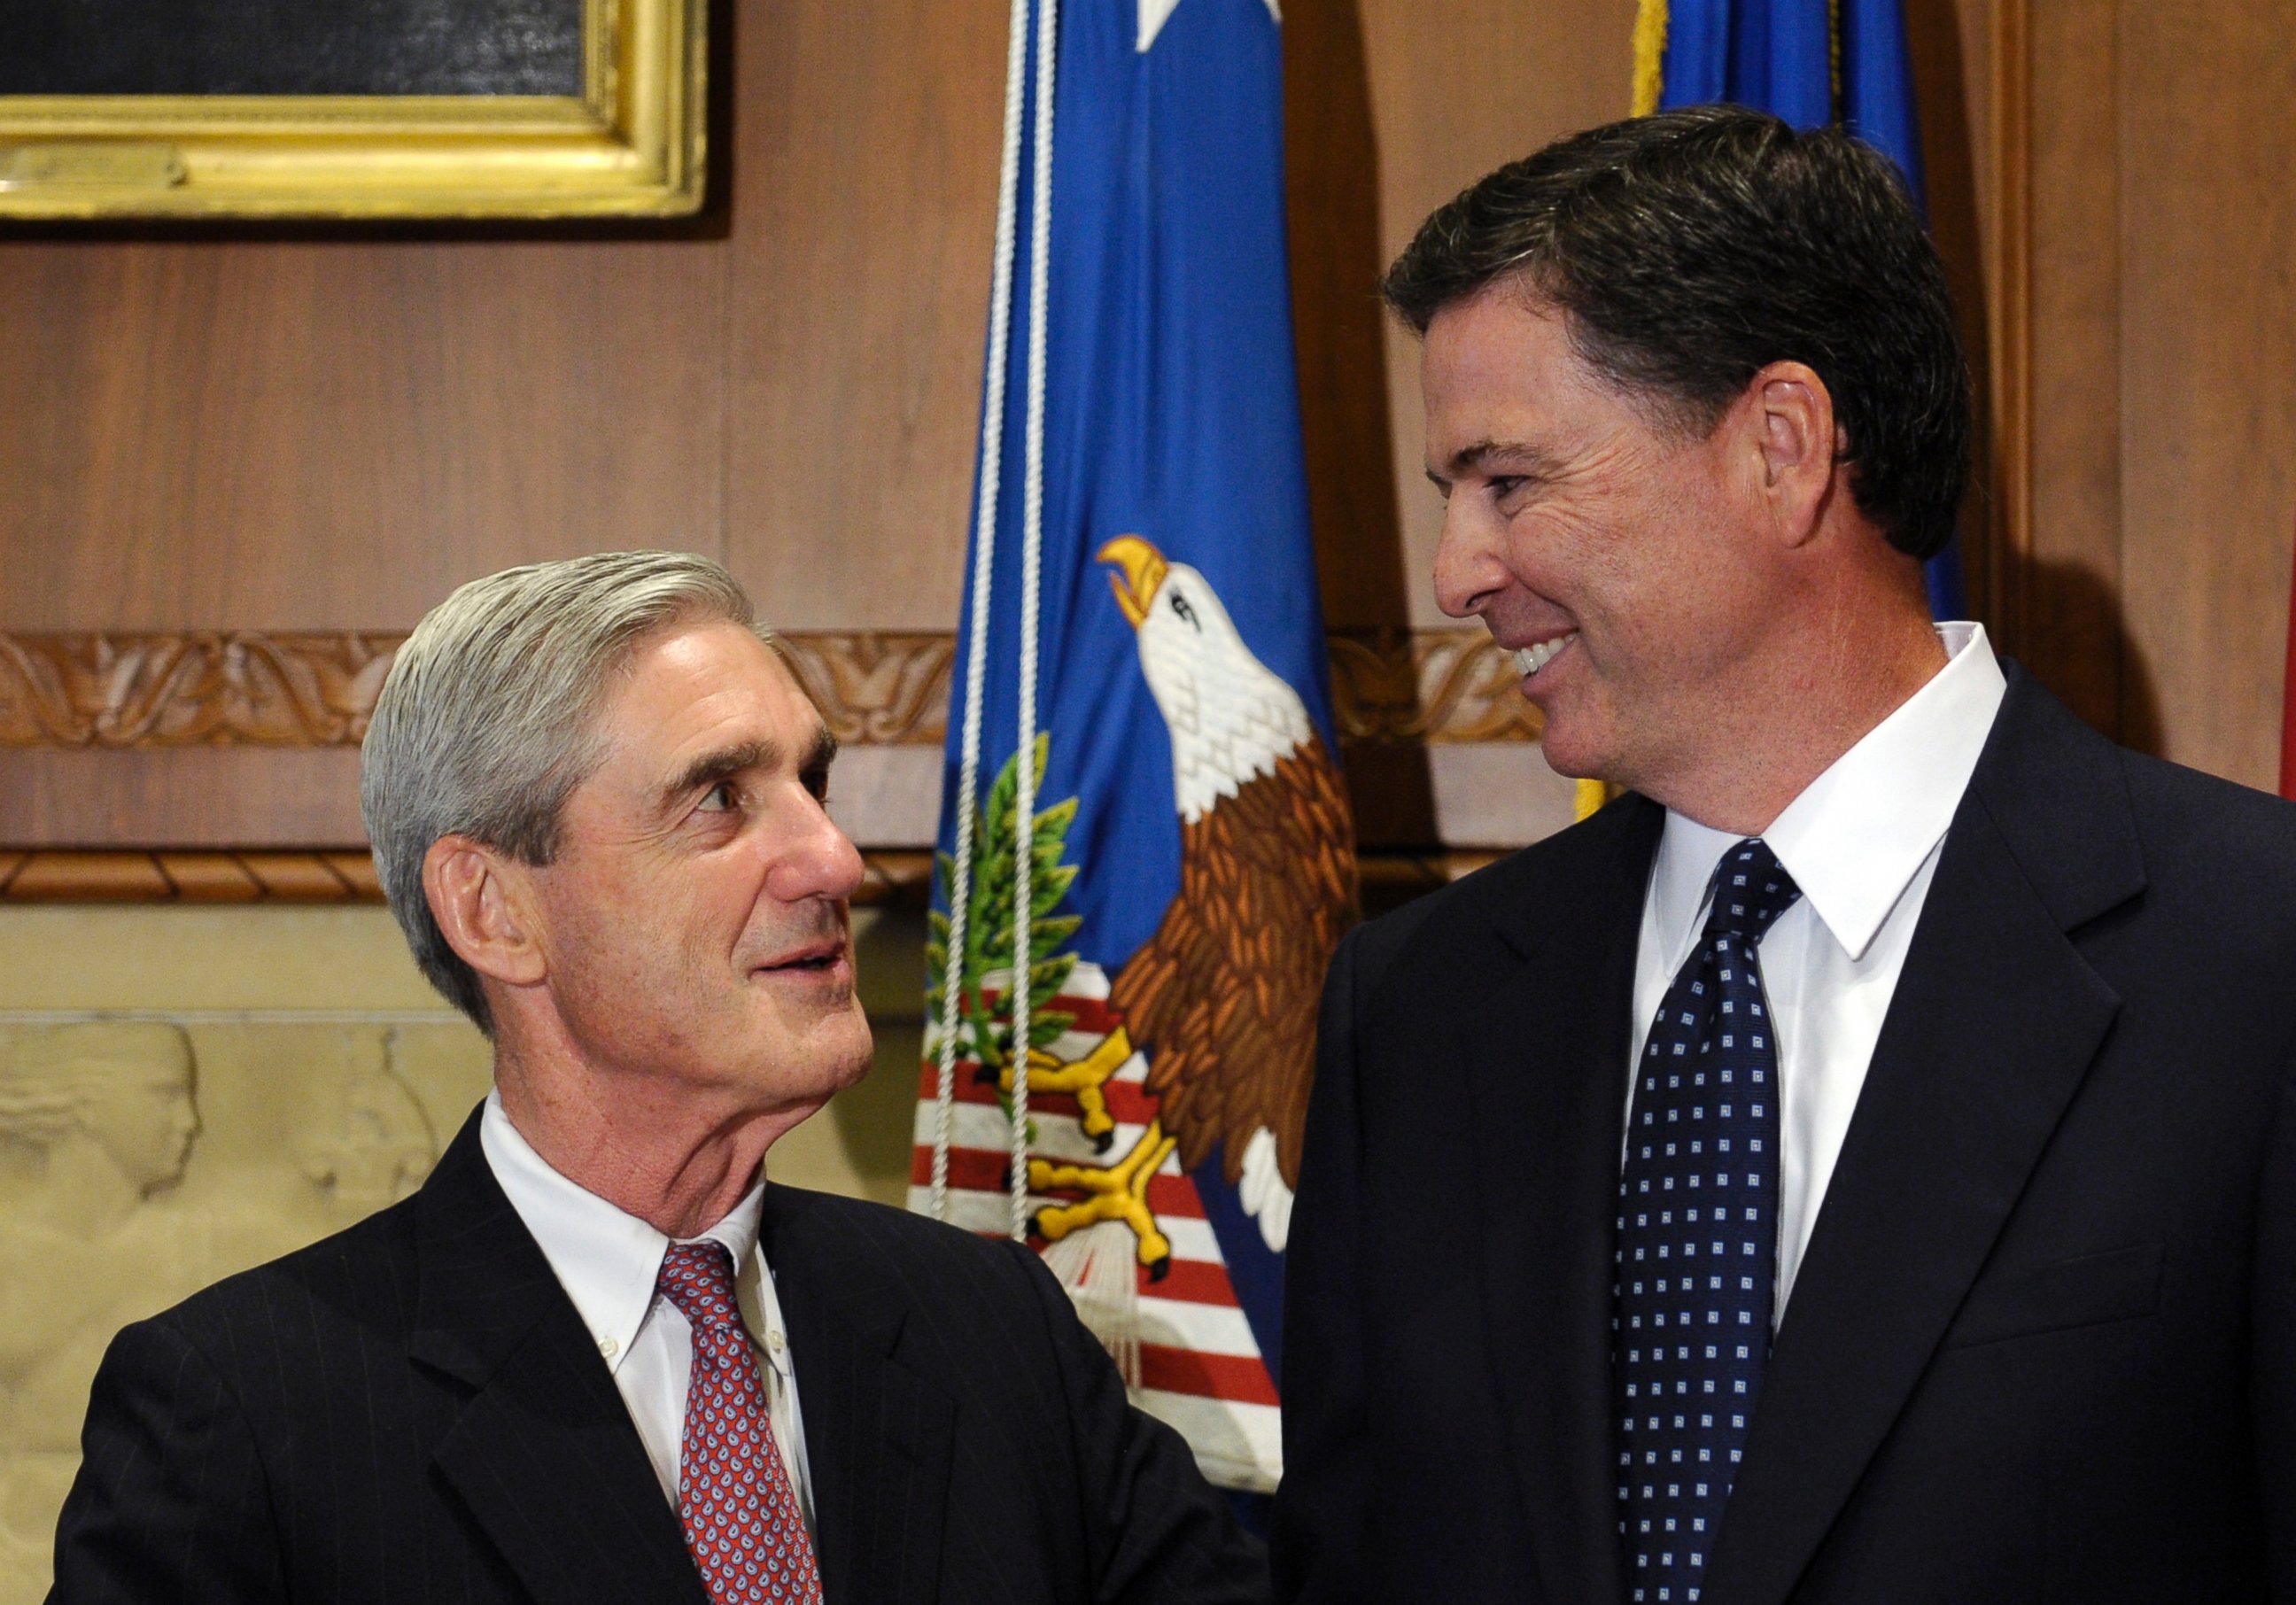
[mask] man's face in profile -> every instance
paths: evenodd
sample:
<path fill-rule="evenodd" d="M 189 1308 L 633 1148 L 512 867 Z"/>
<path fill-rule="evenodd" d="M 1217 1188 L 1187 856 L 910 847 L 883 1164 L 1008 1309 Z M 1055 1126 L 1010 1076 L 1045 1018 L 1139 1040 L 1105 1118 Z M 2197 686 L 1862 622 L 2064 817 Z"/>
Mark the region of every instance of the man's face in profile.
<path fill-rule="evenodd" d="M 818 1104 L 866 1072 L 872 1037 L 858 1002 L 846 900 L 861 880 L 859 855 L 823 809 L 833 744 L 811 704 L 775 654 L 744 626 L 714 621 L 675 629 L 642 644 L 615 678 L 596 721 L 603 761 L 568 798 L 555 862 L 535 873 L 548 989 L 570 1036 L 591 1062 L 621 1076 L 678 1082 L 740 1112 Z"/>
<path fill-rule="evenodd" d="M 1759 569 L 1740 540 L 1760 457 L 1734 455 L 1729 420 L 1703 438 L 1669 424 L 1596 376 L 1575 350 L 1561 315 L 1504 281 L 1438 313 L 1426 332 L 1423 364 L 1427 471 L 1447 499 L 1435 576 L 1438 602 L 1453 617 L 1482 616 L 1499 644 L 1516 653 L 1524 693 L 1543 710 L 1547 760 L 1561 773 L 1645 786 L 1677 767 L 1709 723 L 1701 709 L 1763 612 Z"/>

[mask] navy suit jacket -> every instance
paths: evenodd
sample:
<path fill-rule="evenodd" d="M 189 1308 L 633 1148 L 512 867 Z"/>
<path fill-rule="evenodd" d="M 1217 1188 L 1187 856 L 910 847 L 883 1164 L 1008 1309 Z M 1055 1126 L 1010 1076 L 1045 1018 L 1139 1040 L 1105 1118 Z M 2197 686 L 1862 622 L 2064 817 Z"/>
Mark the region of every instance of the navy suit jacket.
<path fill-rule="evenodd" d="M 2296 1601 L 2296 807 L 2112 747 L 2013 666 L 2007 695 L 1949 834 L 1769 1363 L 1740 1475 L 1708 1568 L 1702 1605 L 1964 1605 L 1969 1601 Z M 1288 1261 L 1284 1481 L 1274 1538 L 1278 1598 L 1608 1605 L 1622 1598 L 1610 1397 L 1612 1254 L 1637 929 L 1663 810 L 1629 796 L 1578 825 L 1353 934 L 1332 965 Z"/>
<path fill-rule="evenodd" d="M 697 1569 L 612 1378 L 544 1257 L 486 1165 L 472 1117 L 416 1196 L 309 1249 L 223 1282 L 118 1336 L 94 1380 L 79 1475 L 61 1516 L 53 1601 L 62 1605 L 449 1601 L 707 1603 Z M 766 1191 L 759 1242 L 775 1275 L 801 1388 L 824 1592 L 830 1605 L 960 1605 L 972 1601 L 1242 1601 L 1264 1597 L 1263 1559 L 1172 1431 L 1130 1408 L 1114 1369 L 1035 1255 L 891 1209 L 772 1183 Z"/>

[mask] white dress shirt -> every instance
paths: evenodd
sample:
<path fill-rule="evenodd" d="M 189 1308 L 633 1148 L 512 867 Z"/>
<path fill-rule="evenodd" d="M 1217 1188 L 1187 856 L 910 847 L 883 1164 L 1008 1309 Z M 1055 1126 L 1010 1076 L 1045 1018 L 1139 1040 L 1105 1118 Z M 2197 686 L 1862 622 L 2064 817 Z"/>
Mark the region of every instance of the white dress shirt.
<path fill-rule="evenodd" d="M 1803 894 L 1768 929 L 1758 954 L 1779 1052 L 1781 1157 L 1775 1320 L 1782 1317 L 1869 1067 L 1953 815 L 1965 790 L 2006 688 L 1981 625 L 1956 621 L 1937 626 L 1950 658 L 1931 680 L 1819 775 L 1760 834 Z M 1725 851 L 1741 839 L 1669 810 L 1652 872 L 1639 936 L 1634 995 L 1636 1032 L 1627 1069 L 1628 1106 L 1652 1020 L 1703 929 L 1713 874 Z"/>
<path fill-rule="evenodd" d="M 691 1325 L 675 1304 L 658 1295 L 655 1285 L 671 1239 L 647 1224 L 578 1186 L 550 1167 L 515 1130 L 495 1092 L 489 1093 L 480 1120 L 481 1150 L 496 1178 L 539 1246 L 613 1376 L 668 1501 L 676 1504 L 683 1431 L 693 1354 Z M 735 1268 L 736 1296 L 765 1382 L 771 1428 L 810 1532 L 814 1515 L 792 1361 L 772 1278 L 757 1244 L 765 1185 L 763 1175 L 724 1218 L 693 1241 L 714 1240 L 727 1248 Z"/>

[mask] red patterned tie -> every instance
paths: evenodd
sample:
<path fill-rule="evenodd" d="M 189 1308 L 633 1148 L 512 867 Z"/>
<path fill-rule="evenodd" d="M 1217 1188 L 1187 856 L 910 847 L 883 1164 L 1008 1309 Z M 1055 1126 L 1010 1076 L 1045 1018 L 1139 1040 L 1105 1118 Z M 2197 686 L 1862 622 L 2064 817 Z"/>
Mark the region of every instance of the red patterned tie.
<path fill-rule="evenodd" d="M 736 1303 L 730 1254 L 724 1245 L 708 1240 L 669 1245 L 657 1287 L 685 1316 L 693 1330 L 693 1363 L 683 1430 L 678 1505 L 686 1539 L 714 1605 L 820 1605 L 823 1588 L 800 1509 L 770 1427 L 767 1396 Z"/>

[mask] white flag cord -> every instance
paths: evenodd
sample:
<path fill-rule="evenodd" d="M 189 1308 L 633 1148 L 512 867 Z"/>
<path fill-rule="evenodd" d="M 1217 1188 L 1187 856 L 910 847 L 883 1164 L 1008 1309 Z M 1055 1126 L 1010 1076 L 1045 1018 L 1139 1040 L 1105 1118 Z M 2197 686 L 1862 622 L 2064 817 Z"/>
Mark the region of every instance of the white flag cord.
<path fill-rule="evenodd" d="M 1039 0 L 1034 115 L 1029 367 L 1024 449 L 1022 584 L 1013 929 L 1014 970 L 1010 988 L 1012 1028 L 1011 1236 L 1024 1241 L 1028 1224 L 1028 1066 L 1032 1011 L 1031 941 L 1037 672 L 1042 544 L 1050 232 L 1058 0 Z"/>
<path fill-rule="evenodd" d="M 972 607 L 967 629 L 960 757 L 937 1067 L 938 1076 L 930 1204 L 933 1219 L 947 1220 L 948 1158 L 953 1138 L 955 1080 L 974 840 L 988 628 L 1001 479 L 1004 415 L 1017 217 L 1017 188 L 1030 0 L 1012 0 L 1002 155 L 985 377 Z"/>

